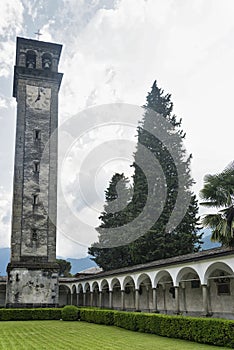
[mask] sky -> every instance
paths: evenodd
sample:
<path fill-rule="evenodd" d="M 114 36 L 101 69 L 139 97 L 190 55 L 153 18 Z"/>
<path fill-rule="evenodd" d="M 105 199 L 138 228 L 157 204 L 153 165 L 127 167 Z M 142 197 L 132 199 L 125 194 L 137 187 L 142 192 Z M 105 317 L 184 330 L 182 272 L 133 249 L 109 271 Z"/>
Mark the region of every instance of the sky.
<path fill-rule="evenodd" d="M 16 102 L 12 95 L 13 70 L 15 61 L 15 50 L 16 36 L 37 39 L 35 33 L 39 27 L 42 34 L 41 40 L 59 43 L 63 45 L 59 71 L 64 73 L 59 98 L 59 122 L 61 126 L 75 115 L 84 116 L 87 110 L 90 118 L 90 109 L 114 103 L 123 103 L 139 106 L 143 105 L 155 79 L 165 92 L 171 94 L 175 113 L 182 121 L 182 127 L 186 134 L 185 144 L 187 151 L 193 155 L 191 170 L 195 181 L 194 190 L 197 195 L 202 187 L 204 174 L 221 172 L 233 159 L 233 113 L 232 109 L 234 77 L 234 4 L 233 0 L 39 0 L 1 0 L 0 25 L 0 216 L 0 247 L 10 247 L 10 241 L 13 173 L 16 115 Z M 72 221 L 67 223 L 67 229 L 58 227 L 57 254 L 64 257 L 84 257 L 87 253 L 87 246 L 96 240 L 97 234 L 95 230 L 104 200 L 104 192 L 111 177 L 115 171 L 123 171 L 130 176 L 129 164 L 132 160 L 132 153 L 121 155 L 106 162 L 102 159 L 95 174 L 95 200 L 89 183 L 93 181 L 92 169 L 85 170 L 83 178 L 83 189 L 90 200 L 74 204 L 73 188 L 79 180 L 80 167 L 91 152 L 114 138 L 120 141 L 127 139 L 133 142 L 134 150 L 133 131 L 127 127 L 123 130 L 117 127 L 107 127 L 90 130 L 77 141 L 72 143 L 63 166 L 62 176 L 66 189 L 67 201 L 85 224 L 75 236 L 71 233 L 74 229 Z M 58 213 L 58 223 L 67 222 L 60 209 Z"/>

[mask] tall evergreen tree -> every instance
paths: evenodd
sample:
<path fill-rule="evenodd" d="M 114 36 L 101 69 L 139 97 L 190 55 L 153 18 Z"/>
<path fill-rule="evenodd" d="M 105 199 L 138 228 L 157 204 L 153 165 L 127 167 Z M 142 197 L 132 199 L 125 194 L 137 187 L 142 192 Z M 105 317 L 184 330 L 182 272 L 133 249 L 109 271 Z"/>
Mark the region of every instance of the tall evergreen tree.
<path fill-rule="evenodd" d="M 198 227 L 198 204 L 195 196 L 190 190 L 193 181 L 190 175 L 189 167 L 191 156 L 186 159 L 182 141 L 185 135 L 181 128 L 181 120 L 177 120 L 176 116 L 172 114 L 173 108 L 171 96 L 158 87 L 155 81 L 148 95 L 143 119 L 138 128 L 138 146 L 134 156 L 133 195 L 130 199 L 127 181 L 123 174 L 114 174 L 106 193 L 106 205 L 100 218 L 102 222 L 99 228 L 99 242 L 92 245 L 88 253 L 92 255 L 97 264 L 105 270 L 122 267 L 193 252 L 199 250 L 201 235 L 197 235 Z M 131 243 L 122 247 L 102 248 L 109 242 L 110 238 L 101 228 L 120 227 L 126 224 Z M 183 201 L 190 195 L 190 202 L 186 212 L 178 210 L 176 215 L 184 219 L 173 229 L 168 229 L 168 222 L 172 215 L 180 189 L 179 176 L 183 178 L 183 188 L 184 198 L 179 199 L 183 208 Z M 158 125 L 157 114 L 153 113 L 153 120 L 151 110 L 161 115 L 170 127 L 171 132 L 177 135 L 177 137 L 169 136 L 171 149 L 177 149 L 177 159 L 175 160 L 163 139 L 154 136 L 151 131 L 161 127 L 165 129 L 165 125 Z M 122 180 L 122 192 L 126 194 L 124 210 L 119 210 L 112 205 L 118 196 L 116 189 L 117 183 Z M 145 209 L 150 195 L 159 200 L 147 208 L 146 214 L 135 226 L 127 225 L 138 218 Z M 142 147 L 153 156 L 152 162 L 144 159 L 145 153 L 141 154 Z M 158 199 L 163 189 L 166 193 L 166 200 Z M 164 189 L 158 185 L 162 179 L 162 171 L 165 180 Z M 160 214 L 158 220 L 151 222 L 156 212 Z M 154 159 L 158 161 L 159 166 L 155 165 Z M 180 174 L 178 174 L 178 163 L 180 168 Z M 109 206 L 115 210 L 109 211 Z M 140 164 L 144 164 L 143 169 Z"/>
<path fill-rule="evenodd" d="M 161 165 L 165 178 L 167 196 L 165 203 L 158 203 L 158 206 L 164 205 L 161 215 L 157 221 L 146 234 L 129 245 L 133 263 L 142 263 L 155 260 L 193 252 L 198 250 L 201 236 L 197 234 L 198 223 L 199 219 L 197 216 L 198 212 L 198 204 L 195 195 L 190 192 L 191 200 L 188 209 L 181 223 L 171 232 L 167 229 L 167 225 L 175 205 L 179 189 L 177 167 L 172 156 L 164 143 L 147 130 L 157 128 L 157 120 L 153 121 L 150 119 L 150 125 L 147 125 L 150 113 L 150 109 L 162 115 L 170 124 L 180 137 L 180 142 L 171 146 L 179 148 L 179 159 L 180 167 L 183 171 L 184 185 L 185 183 L 184 193 L 187 196 L 193 181 L 190 175 L 189 167 L 191 156 L 185 159 L 185 150 L 183 149 L 182 140 L 185 136 L 184 132 L 180 129 L 181 125 L 181 120 L 177 121 L 176 115 L 172 114 L 173 109 L 173 105 L 170 94 L 164 94 L 164 91 L 158 87 L 155 81 L 150 92 L 147 97 L 146 110 L 143 120 L 138 129 L 138 143 L 144 146 L 152 153 Z M 131 204 L 135 212 L 139 214 L 145 206 L 148 194 L 148 187 L 145 175 L 135 161 L 133 165 L 135 172 L 133 178 L 134 196 Z M 152 164 L 148 164 L 147 172 L 153 174 L 156 185 L 160 176 Z M 134 157 L 137 159 L 138 148 Z"/>
<path fill-rule="evenodd" d="M 97 231 L 100 232 L 98 242 L 93 244 L 89 249 L 89 254 L 93 256 L 93 260 L 101 267 L 105 270 L 109 270 L 121 267 L 127 266 L 132 263 L 130 259 L 129 249 L 127 245 L 123 246 L 112 247 L 112 237 L 100 230 L 104 228 L 106 229 L 120 227 L 126 223 L 127 219 L 127 213 L 126 208 L 131 198 L 129 186 L 129 180 L 122 174 L 115 173 L 111 180 L 109 186 L 105 192 L 105 198 L 106 202 L 104 206 L 104 210 L 99 218 L 101 223 Z"/>

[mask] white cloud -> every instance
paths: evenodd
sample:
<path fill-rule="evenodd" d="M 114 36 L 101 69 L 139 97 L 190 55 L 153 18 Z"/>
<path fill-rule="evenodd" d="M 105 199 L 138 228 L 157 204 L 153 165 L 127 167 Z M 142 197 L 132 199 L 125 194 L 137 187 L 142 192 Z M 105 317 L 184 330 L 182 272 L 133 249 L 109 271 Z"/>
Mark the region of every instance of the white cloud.
<path fill-rule="evenodd" d="M 0 95 L 0 109 L 6 109 L 7 107 L 7 101 L 4 97 L 3 99 Z"/>
<path fill-rule="evenodd" d="M 193 176 L 197 182 L 196 193 L 201 188 L 203 176 L 207 173 L 220 171 L 233 159 L 232 148 L 232 127 L 233 123 L 232 108 L 234 77 L 233 71 L 234 51 L 233 37 L 234 29 L 233 18 L 234 4 L 233 0 L 222 1 L 218 0 L 182 0 L 178 1 L 168 0 L 139 0 L 105 1 L 63 0 L 54 12 L 54 18 L 45 17 L 41 30 L 44 34 L 43 40 L 50 40 L 64 44 L 60 68 L 64 75 L 60 93 L 60 121 L 65 119 L 83 109 L 94 105 L 119 101 L 141 105 L 155 78 L 167 93 L 172 93 L 175 111 L 183 120 L 183 127 L 187 134 L 186 145 L 189 153 L 193 152 Z M 19 1 L 4 1 L 3 10 L 0 16 L 4 19 L 0 22 L 0 35 L 14 35 L 22 27 L 22 7 Z M 13 65 L 15 42 L 5 40 L 0 45 L 0 76 L 8 77 Z M 35 20 L 40 12 L 42 15 L 44 1 L 24 0 L 23 3 L 26 11 Z M 58 246 L 65 253 L 66 249 L 61 240 Z M 67 250 L 75 252 L 71 244 Z M 89 218 L 89 213 L 84 211 L 83 215 Z"/>
<path fill-rule="evenodd" d="M 10 40 L 5 42 L 0 42 L 0 77 L 7 77 L 11 74 L 12 70 L 13 65 L 14 67 L 15 48 L 15 42 Z"/>
<path fill-rule="evenodd" d="M 0 23 L 0 36 L 7 39 L 17 34 L 22 30 L 23 14 L 23 6 L 20 0 L 2 0 L 1 2 Z"/>

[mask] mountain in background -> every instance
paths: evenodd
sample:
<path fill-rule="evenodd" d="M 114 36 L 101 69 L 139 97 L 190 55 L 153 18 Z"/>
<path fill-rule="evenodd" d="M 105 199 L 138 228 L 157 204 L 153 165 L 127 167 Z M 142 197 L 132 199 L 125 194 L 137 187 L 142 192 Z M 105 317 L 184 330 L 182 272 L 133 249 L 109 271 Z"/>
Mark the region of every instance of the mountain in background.
<path fill-rule="evenodd" d="M 71 271 L 72 274 L 85 270 L 89 268 L 97 266 L 95 262 L 91 260 L 89 256 L 86 256 L 88 257 L 78 259 L 68 258 L 66 260 L 70 262 L 72 266 Z M 6 270 L 8 262 L 9 264 L 10 258 L 10 248 L 0 248 L 0 276 L 5 276 L 6 274 Z M 57 257 L 60 259 L 64 259 L 63 257 Z"/>
<path fill-rule="evenodd" d="M 66 260 L 70 262 L 72 266 L 71 271 L 72 274 L 85 270 L 89 268 L 97 266 L 96 263 L 87 256 L 88 257 L 78 259 L 72 258 L 66 258 Z M 6 268 L 8 263 L 10 259 L 10 248 L 0 248 L 0 276 L 5 276 L 6 274 Z M 211 242 L 210 238 L 211 236 L 211 232 L 209 229 L 205 229 L 201 231 L 204 232 L 203 238 L 202 239 L 203 243 L 202 246 L 202 250 L 206 250 L 216 248 L 221 246 L 221 244 L 219 243 L 215 243 Z M 57 257 L 60 259 L 65 259 L 62 257 Z"/>

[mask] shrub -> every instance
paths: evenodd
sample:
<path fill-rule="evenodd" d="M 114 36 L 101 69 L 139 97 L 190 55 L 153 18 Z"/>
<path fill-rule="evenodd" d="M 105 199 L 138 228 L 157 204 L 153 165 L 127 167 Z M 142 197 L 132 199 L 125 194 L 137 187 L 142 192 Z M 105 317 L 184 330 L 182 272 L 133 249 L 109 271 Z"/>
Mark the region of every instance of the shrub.
<path fill-rule="evenodd" d="M 137 319 L 138 318 L 140 314 L 139 313 L 129 312 L 120 311 L 115 314 L 114 321 L 114 325 L 118 327 L 124 328 L 129 330 L 136 331 L 138 330 Z"/>
<path fill-rule="evenodd" d="M 23 309 L 17 308 L 16 309 L 12 308 L 13 309 L 0 309 L 0 321 L 6 321 L 27 320 L 57 320 L 61 319 L 61 309 L 57 308 L 37 308 L 33 309 L 27 308 Z"/>
<path fill-rule="evenodd" d="M 65 306 L 62 310 L 61 315 L 62 313 L 62 320 L 65 321 L 74 321 L 78 320 L 78 308 L 76 306 L 70 305 Z"/>
<path fill-rule="evenodd" d="M 162 336 L 193 341 L 206 344 L 211 344 L 225 347 L 234 348 L 234 321 L 229 320 L 206 318 L 198 318 L 183 316 L 174 316 L 159 314 L 153 314 L 129 312 L 119 311 L 83 308 L 81 306 L 80 311 L 80 319 L 84 321 L 109 325 L 113 325 L 124 328 L 129 330 L 150 333 Z"/>
<path fill-rule="evenodd" d="M 86 308 L 81 308 L 79 312 L 81 322 L 82 321 L 84 321 L 92 323 L 110 325 L 114 325 L 114 317 L 115 311 L 111 310 L 103 310 L 91 308 L 90 309 Z"/>

